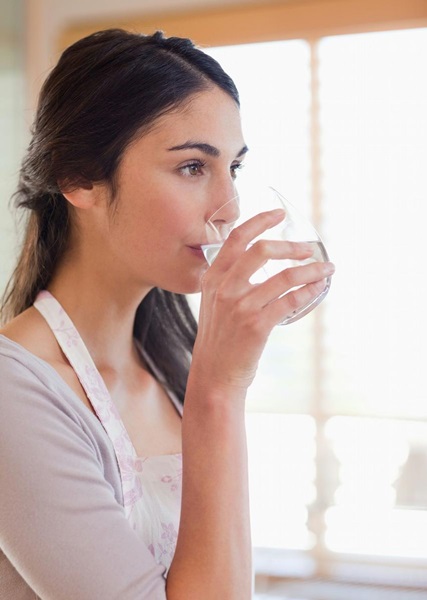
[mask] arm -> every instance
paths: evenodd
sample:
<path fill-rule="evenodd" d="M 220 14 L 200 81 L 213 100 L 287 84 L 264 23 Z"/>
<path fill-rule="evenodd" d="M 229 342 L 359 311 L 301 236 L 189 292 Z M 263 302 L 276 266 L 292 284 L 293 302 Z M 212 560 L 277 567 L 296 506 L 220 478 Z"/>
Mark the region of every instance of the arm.
<path fill-rule="evenodd" d="M 194 600 L 198 599 L 247 600 L 251 597 L 251 550 L 246 445 L 243 403 L 225 392 L 203 389 L 194 380 L 189 383 L 183 419 L 183 484 L 181 520 L 176 552 L 167 579 L 167 596 L 172 600 Z M 202 396 L 204 401 L 198 402 Z"/>
<path fill-rule="evenodd" d="M 259 359 L 272 328 L 296 308 L 305 304 L 324 287 L 325 271 L 320 263 L 289 269 L 258 286 L 251 286 L 248 279 L 269 257 L 305 259 L 312 253 L 310 248 L 287 242 L 256 243 L 246 252 L 248 242 L 269 226 L 276 224 L 284 215 L 264 213 L 234 230 L 202 281 L 202 300 L 198 331 L 185 401 L 183 423 L 183 488 L 181 521 L 175 557 L 168 575 L 167 592 L 169 600 L 249 600 L 251 596 L 251 551 L 246 446 L 244 422 L 244 404 L 247 390 L 255 375 Z M 303 286 L 283 297 L 293 286 Z"/>

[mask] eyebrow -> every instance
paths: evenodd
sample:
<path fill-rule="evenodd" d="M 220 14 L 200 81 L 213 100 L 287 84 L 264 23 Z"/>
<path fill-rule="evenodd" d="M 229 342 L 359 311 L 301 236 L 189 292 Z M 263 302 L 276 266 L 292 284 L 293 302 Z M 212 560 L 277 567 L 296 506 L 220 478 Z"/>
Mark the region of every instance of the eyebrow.
<path fill-rule="evenodd" d="M 220 153 L 219 149 L 207 143 L 191 141 L 188 141 L 183 144 L 172 147 L 167 150 L 172 151 L 177 151 L 191 149 L 197 149 L 206 154 L 213 157 L 219 157 Z M 248 147 L 246 145 L 238 152 L 237 157 L 240 157 L 248 151 Z"/>

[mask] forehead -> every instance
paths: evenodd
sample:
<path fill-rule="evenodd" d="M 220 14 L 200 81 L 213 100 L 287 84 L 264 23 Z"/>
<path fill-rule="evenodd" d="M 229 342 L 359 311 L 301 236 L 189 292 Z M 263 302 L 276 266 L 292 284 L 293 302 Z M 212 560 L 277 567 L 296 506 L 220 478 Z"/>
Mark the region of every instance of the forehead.
<path fill-rule="evenodd" d="M 183 105 L 159 118 L 149 132 L 140 138 L 143 144 L 166 148 L 180 144 L 189 139 L 196 139 L 210 144 L 220 149 L 231 149 L 235 147 L 239 150 L 244 143 L 239 108 L 233 98 L 220 89 L 215 87 L 193 95 Z"/>

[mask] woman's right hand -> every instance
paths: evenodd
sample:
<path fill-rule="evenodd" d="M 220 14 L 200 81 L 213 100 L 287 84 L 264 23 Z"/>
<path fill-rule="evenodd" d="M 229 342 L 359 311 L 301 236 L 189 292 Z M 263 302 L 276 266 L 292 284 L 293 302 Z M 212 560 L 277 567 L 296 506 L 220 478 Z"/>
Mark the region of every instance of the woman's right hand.
<path fill-rule="evenodd" d="M 281 209 L 258 214 L 233 230 L 221 249 L 215 261 L 202 277 L 202 293 L 198 333 L 193 353 L 191 376 L 201 380 L 212 389 L 227 389 L 244 396 L 255 375 L 260 357 L 272 328 L 297 309 L 307 304 L 321 292 L 325 285 L 325 278 L 334 272 L 332 263 L 313 263 L 286 269 L 261 284 L 251 284 L 249 280 L 269 259 L 306 259 L 313 254 L 311 244 L 297 242 L 261 240 L 248 247 L 254 238 L 283 220 L 285 213 Z"/>
<path fill-rule="evenodd" d="M 199 324 L 187 386 L 182 425 L 183 447 L 183 486 L 181 519 L 176 551 L 168 578 L 168 589 L 171 598 L 221 598 L 225 600 L 250 600 L 252 577 L 247 443 L 245 428 L 245 401 L 247 389 L 255 375 L 260 357 L 272 328 L 296 309 L 306 304 L 323 290 L 328 273 L 323 262 L 289 268 L 258 285 L 250 284 L 250 277 L 271 258 L 304 260 L 312 255 L 311 245 L 281 241 L 258 241 L 249 246 L 254 239 L 284 218 L 284 211 L 260 213 L 233 230 L 213 263 L 202 277 L 202 294 Z M 206 589 L 206 581 L 212 582 Z"/>

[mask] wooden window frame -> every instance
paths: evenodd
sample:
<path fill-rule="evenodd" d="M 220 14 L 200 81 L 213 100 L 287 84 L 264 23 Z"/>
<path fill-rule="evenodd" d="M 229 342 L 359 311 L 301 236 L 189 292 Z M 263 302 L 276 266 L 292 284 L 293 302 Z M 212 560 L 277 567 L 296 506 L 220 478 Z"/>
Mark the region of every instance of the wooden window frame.
<path fill-rule="evenodd" d="M 58 46 L 62 49 L 91 32 L 108 27 L 118 27 L 149 33 L 159 29 L 169 36 L 174 35 L 188 37 L 201 46 L 216 46 L 301 38 L 309 40 L 331 35 L 419 27 L 427 27 L 427 2 L 423 0 L 283 0 L 274 2 L 260 2 L 194 10 L 182 10 L 178 12 L 163 12 L 137 17 L 127 17 L 80 23 L 75 23 L 59 33 Z"/>

